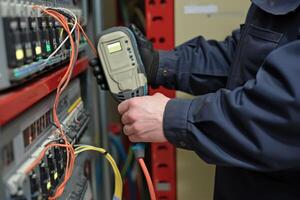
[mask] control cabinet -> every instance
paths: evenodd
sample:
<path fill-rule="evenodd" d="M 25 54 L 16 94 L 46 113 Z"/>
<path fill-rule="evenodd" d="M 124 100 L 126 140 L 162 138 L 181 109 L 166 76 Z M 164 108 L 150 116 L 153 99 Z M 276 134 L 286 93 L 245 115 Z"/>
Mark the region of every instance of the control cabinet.
<path fill-rule="evenodd" d="M 57 8 L 65 8 L 73 12 L 77 17 L 83 29 L 87 27 L 90 0 L 0 0 L 0 143 L 0 200 L 45 200 L 54 195 L 58 187 L 63 182 L 66 172 L 67 152 L 65 148 L 56 146 L 49 148 L 38 164 L 32 169 L 33 164 L 50 142 L 63 143 L 60 139 L 57 128 L 54 123 L 52 110 L 54 102 L 56 88 L 66 72 L 70 61 L 71 45 L 68 40 L 58 51 L 59 46 L 68 35 L 60 24 L 51 17 L 42 13 L 40 9 L 36 9 L 34 5 Z M 71 81 L 60 97 L 57 113 L 67 139 L 72 145 L 82 144 L 96 144 L 95 124 L 100 120 L 92 115 L 98 115 L 99 110 L 96 105 L 93 90 L 86 88 L 96 84 L 91 82 L 91 74 L 87 73 L 88 61 L 87 40 L 80 33 L 77 62 L 72 67 L 72 76 Z M 100 168 L 95 160 L 95 155 L 88 153 L 83 153 L 76 157 L 72 175 L 65 186 L 63 194 L 57 199 L 83 200 L 88 199 L 97 199 L 98 194 L 95 188 L 102 188 L 97 184 L 96 175 L 101 172 L 94 170 Z M 69 27 L 72 28 L 74 22 L 69 20 Z M 72 34 L 77 40 L 78 35 Z M 93 110 L 93 113 L 89 112 L 86 110 Z"/>
<path fill-rule="evenodd" d="M 0 195 L 0 199 L 22 199 L 26 200 L 35 199 L 46 199 L 53 194 L 56 188 L 61 182 L 64 176 L 67 160 L 65 148 L 56 147 L 49 149 L 39 165 L 34 168 L 29 174 L 24 172 L 36 159 L 44 148 L 46 144 L 58 138 L 56 133 L 57 129 L 53 124 L 52 119 L 52 107 L 55 94 L 51 94 L 12 121 L 0 128 L 0 151 L 1 179 L 4 189 Z M 70 143 L 75 144 L 79 142 L 84 135 L 89 119 L 89 115 L 86 110 L 82 101 L 80 81 L 76 78 L 70 84 L 62 95 L 58 110 L 58 114 L 62 124 L 65 133 Z M 74 174 L 68 183 L 65 191 L 60 199 L 84 199 L 84 195 L 92 196 L 89 178 L 91 171 L 91 160 L 85 153 L 76 160 Z"/>
<path fill-rule="evenodd" d="M 73 12 L 80 20 L 82 26 L 84 27 L 86 20 L 82 16 L 82 10 L 77 1 L 71 0 L 50 1 L 42 0 L 21 1 L 13 0 L 0 0 L 0 60 L 1 64 L 0 71 L 0 91 L 22 83 L 36 76 L 60 66 L 69 60 L 70 50 L 70 42 L 66 42 L 64 46 L 53 56 L 49 59 L 47 59 L 58 47 L 67 35 L 63 30 L 62 26 L 53 18 L 45 15 L 38 9 L 33 6 L 36 5 L 40 5 L 50 7 L 56 7 L 67 8 Z M 80 54 L 82 54 L 86 45 L 86 41 L 83 36 L 81 36 L 79 50 Z"/>

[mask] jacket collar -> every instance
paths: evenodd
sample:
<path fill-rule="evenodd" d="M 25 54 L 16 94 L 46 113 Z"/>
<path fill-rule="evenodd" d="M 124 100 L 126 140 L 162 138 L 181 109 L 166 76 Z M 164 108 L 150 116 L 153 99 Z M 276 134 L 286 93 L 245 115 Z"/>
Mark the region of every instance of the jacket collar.
<path fill-rule="evenodd" d="M 300 3 L 300 0 L 251 0 L 253 4 L 254 4 L 266 12 L 267 12 L 274 15 L 284 15 L 295 10 L 299 7 Z"/>

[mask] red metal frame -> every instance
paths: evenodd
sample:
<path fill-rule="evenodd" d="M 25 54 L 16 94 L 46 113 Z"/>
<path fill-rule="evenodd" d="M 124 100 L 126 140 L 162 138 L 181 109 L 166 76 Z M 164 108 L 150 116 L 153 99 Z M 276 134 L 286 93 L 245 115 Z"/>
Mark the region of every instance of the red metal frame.
<path fill-rule="evenodd" d="M 2 95 L 0 95 L 0 127 L 16 117 L 37 102 L 46 96 L 50 93 L 55 90 L 59 82 L 65 73 L 67 68 L 65 67 L 53 73 L 48 76 L 42 78 L 37 81 L 30 83 L 25 87 L 19 88 L 17 89 Z M 73 74 L 73 78 L 79 74 L 84 71 L 88 68 L 88 59 L 89 58 L 85 57 L 78 60 L 74 69 Z"/>
<path fill-rule="evenodd" d="M 146 27 L 147 37 L 153 42 L 156 49 L 167 50 L 174 48 L 174 0 L 145 0 L 146 22 Z M 162 144 L 151 144 L 151 154 L 152 178 L 155 186 L 155 190 L 158 200 L 176 200 L 176 150 L 174 146 L 168 143 L 164 143 Z M 150 94 L 154 94 L 155 92 L 159 92 L 169 97 L 175 97 L 175 91 L 164 89 L 166 88 L 160 88 L 157 90 L 150 89 Z"/>

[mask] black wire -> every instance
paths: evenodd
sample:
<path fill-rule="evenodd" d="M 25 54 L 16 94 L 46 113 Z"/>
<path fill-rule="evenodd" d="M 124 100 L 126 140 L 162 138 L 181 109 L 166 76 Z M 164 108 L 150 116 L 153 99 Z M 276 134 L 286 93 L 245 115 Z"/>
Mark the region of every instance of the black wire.
<path fill-rule="evenodd" d="M 55 123 L 51 121 L 50 124 L 57 128 L 58 130 L 59 128 Z"/>

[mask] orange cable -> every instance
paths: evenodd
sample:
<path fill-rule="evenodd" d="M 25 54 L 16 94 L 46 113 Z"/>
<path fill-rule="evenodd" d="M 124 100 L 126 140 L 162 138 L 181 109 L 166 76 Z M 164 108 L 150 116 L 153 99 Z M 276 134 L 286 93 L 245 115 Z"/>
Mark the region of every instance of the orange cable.
<path fill-rule="evenodd" d="M 57 188 L 57 191 L 54 197 L 49 198 L 51 199 L 55 199 L 55 198 L 60 196 L 63 192 L 64 191 L 64 187 L 69 179 L 71 177 L 74 165 L 75 156 L 74 147 L 70 148 L 71 152 L 71 161 L 70 170 L 66 172 L 66 178 L 62 184 Z M 70 73 L 65 82 L 60 91 L 60 93 L 64 90 L 70 80 L 72 73 Z M 80 38 L 80 33 L 78 27 L 76 27 L 76 29 L 78 33 L 78 38 Z M 74 65 L 73 65 L 74 63 L 73 62 L 70 72 L 74 71 L 72 69 Z M 78 49 L 76 49 L 77 54 L 78 53 Z M 79 40 L 76 41 L 79 43 Z M 74 62 L 74 59 L 71 60 Z M 79 45 L 78 43 L 77 47 Z M 77 58 L 77 55 L 76 56 Z"/>
<path fill-rule="evenodd" d="M 45 155 L 49 148 L 54 147 L 65 147 L 68 145 L 55 143 L 51 143 L 47 145 L 42 151 L 38 157 L 33 163 L 34 164 L 30 165 L 30 167 L 25 170 L 25 173 L 28 174 L 32 171 L 35 166 L 39 164 L 42 159 Z"/>
<path fill-rule="evenodd" d="M 88 36 L 87 35 L 84 30 L 80 24 L 78 24 L 78 26 L 86 39 L 89 45 L 92 49 L 92 50 L 95 55 L 96 57 L 97 55 L 97 51 L 95 47 Z"/>
<path fill-rule="evenodd" d="M 40 6 L 33 6 L 33 8 L 39 8 L 45 13 L 51 16 L 57 20 L 62 26 L 65 30 L 68 33 L 71 45 L 71 49 L 72 49 L 70 57 L 70 62 L 64 75 L 60 81 L 57 87 L 57 92 L 55 98 L 53 109 L 53 118 L 54 122 L 58 128 L 60 135 L 64 141 L 65 144 L 49 144 L 45 146 L 45 147 L 38 157 L 26 171 L 28 173 L 33 170 L 36 165 L 38 165 L 45 155 L 49 148 L 54 147 L 61 147 L 66 148 L 67 154 L 67 158 L 65 174 L 63 182 L 57 187 L 55 194 L 51 197 L 49 197 L 49 200 L 54 200 L 63 194 L 66 185 L 72 174 L 74 166 L 75 160 L 75 151 L 72 145 L 68 142 L 57 115 L 57 109 L 59 101 L 60 96 L 67 86 L 72 76 L 73 69 L 75 60 L 78 55 L 78 49 L 75 49 L 79 46 L 80 32 L 81 31 L 92 49 L 93 53 L 97 55 L 97 52 L 91 41 L 79 23 L 77 23 L 76 29 L 78 38 L 77 42 L 78 45 L 76 46 L 66 19 L 62 14 L 53 10 L 47 10 Z M 76 51 L 76 56 L 75 54 Z"/>
<path fill-rule="evenodd" d="M 59 83 L 57 88 L 57 92 L 53 108 L 53 117 L 55 124 L 59 127 L 60 133 L 65 143 L 64 145 L 60 144 L 51 144 L 46 146 L 41 153 L 38 158 L 30 167 L 27 171 L 29 172 L 37 165 L 38 165 L 45 155 L 45 154 L 50 147 L 59 146 L 65 147 L 67 151 L 67 159 L 65 175 L 64 180 L 57 189 L 53 197 L 49 197 L 49 199 L 56 199 L 60 196 L 61 196 L 64 190 L 66 184 L 70 177 L 71 177 L 74 165 L 75 159 L 75 154 L 73 146 L 67 141 L 67 139 L 64 134 L 59 121 L 56 110 L 58 105 L 60 95 L 68 84 L 69 81 L 72 74 L 72 67 L 74 63 L 75 53 L 75 46 L 74 41 L 66 20 L 64 16 L 57 12 L 50 12 L 39 6 L 34 6 L 34 8 L 39 8 L 43 10 L 43 12 L 53 17 L 58 21 L 60 22 L 63 27 L 67 32 L 68 33 L 70 38 L 72 51 L 71 50 L 70 62 L 66 72 L 63 77 Z"/>
<path fill-rule="evenodd" d="M 59 99 L 60 96 L 68 84 L 70 80 L 72 74 L 74 63 L 75 51 L 77 52 L 74 42 L 74 41 L 69 28 L 66 20 L 63 20 L 62 23 L 65 29 L 68 33 L 70 38 L 72 51 L 71 53 L 69 66 L 64 76 L 60 82 L 57 88 L 57 93 L 55 101 L 54 112 L 55 115 L 57 115 L 56 110 L 58 105 Z M 63 132 L 61 132 L 61 133 L 66 144 L 70 145 L 67 149 L 67 156 L 68 154 L 67 160 L 67 164 L 66 168 L 65 177 L 63 181 L 59 187 L 57 189 L 54 195 L 54 196 L 48 198 L 51 199 L 56 199 L 63 194 L 64 189 L 67 182 L 70 178 L 72 174 L 73 168 L 74 167 L 75 155 L 73 147 L 68 142 Z M 56 13 L 57 15 L 61 16 L 61 20 L 64 17 L 58 13 Z M 55 14 L 55 12 L 51 13 Z M 57 116 L 57 120 L 58 122 L 58 118 Z"/>
<path fill-rule="evenodd" d="M 148 188 L 150 195 L 151 200 L 156 200 L 156 197 L 153 183 L 151 177 L 147 168 L 143 159 L 144 158 L 138 158 L 138 161 L 143 172 L 147 183 Z"/>

